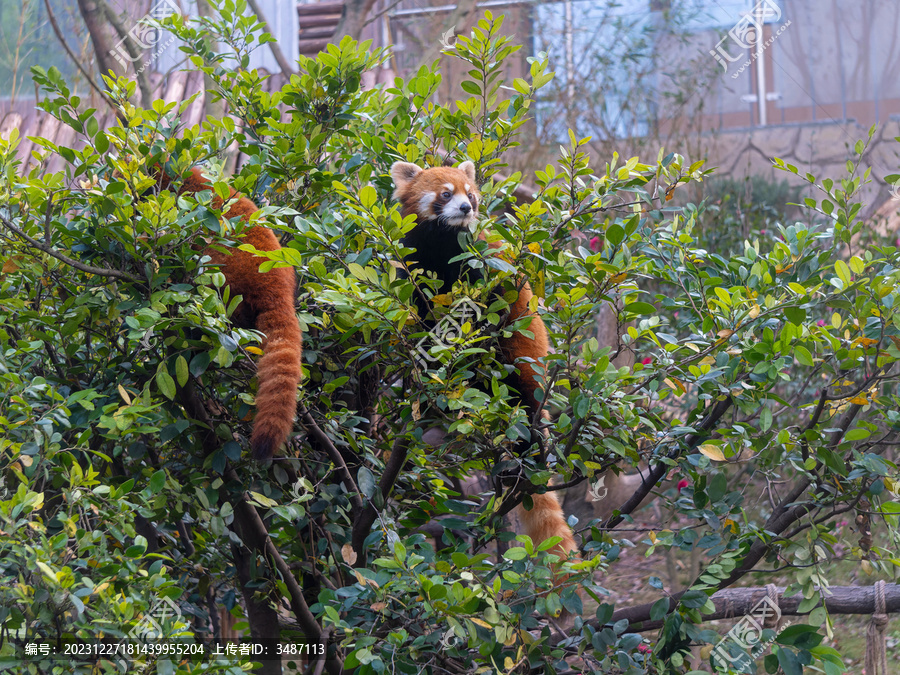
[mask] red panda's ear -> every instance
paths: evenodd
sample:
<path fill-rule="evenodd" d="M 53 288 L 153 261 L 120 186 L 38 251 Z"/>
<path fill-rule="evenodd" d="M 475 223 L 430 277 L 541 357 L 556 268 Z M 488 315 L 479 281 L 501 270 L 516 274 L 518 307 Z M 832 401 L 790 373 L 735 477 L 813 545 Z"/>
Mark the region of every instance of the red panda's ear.
<path fill-rule="evenodd" d="M 471 161 L 466 161 L 461 163 L 458 168 L 464 172 L 469 180 L 474 184 L 476 182 L 475 167 L 474 163 Z"/>
<path fill-rule="evenodd" d="M 397 161 L 392 165 L 390 173 L 396 187 L 395 196 L 405 188 L 422 170 L 419 166 L 411 163 Z"/>

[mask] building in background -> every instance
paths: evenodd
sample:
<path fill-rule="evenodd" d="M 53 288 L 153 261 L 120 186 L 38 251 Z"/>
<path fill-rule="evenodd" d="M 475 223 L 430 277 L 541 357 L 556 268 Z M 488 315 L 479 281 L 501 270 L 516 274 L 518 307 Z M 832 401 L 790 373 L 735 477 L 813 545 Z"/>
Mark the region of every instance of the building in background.
<path fill-rule="evenodd" d="M 900 7 L 895 0 L 837 0 L 831 3 L 799 0 L 490 0 L 449 3 L 444 0 L 376 0 L 360 36 L 376 46 L 395 45 L 391 59 L 364 83 L 368 86 L 390 81 L 438 58 L 457 33 L 467 33 L 485 10 L 505 15 L 504 31 L 524 46 L 506 73 L 511 78 L 527 75 L 527 58 L 546 52 L 557 75 L 536 106 L 536 121 L 513 163 L 527 170 L 551 160 L 570 126 L 579 137 L 591 136 L 597 161 L 604 161 L 614 152 L 640 155 L 663 146 L 692 157 L 706 156 L 726 174 L 768 173 L 775 155 L 814 173 L 840 175 L 850 147 L 875 123 L 881 129 L 865 159 L 877 179 L 898 171 L 898 159 L 885 140 L 900 135 L 900 67 Z M 33 131 L 35 91 L 26 74 L 31 64 L 54 65 L 88 94 L 81 75 L 54 35 L 44 4 L 35 0 L 0 0 L 0 132 L 17 121 Z M 260 0 L 261 9 L 290 64 L 298 54 L 314 55 L 332 39 L 343 9 L 343 2 L 296 3 L 290 0 Z M 151 79 L 156 92 L 163 97 L 188 97 L 201 85 L 196 78 L 178 83 L 182 55 L 174 44 L 153 58 Z M 90 40 L 77 28 L 80 17 L 74 0 L 49 0 L 72 52 L 90 63 Z M 138 17 L 160 5 L 176 3 L 180 11 L 192 13 L 194 0 L 118 0 L 112 4 L 123 16 Z M 457 96 L 466 71 L 462 64 L 444 56 L 441 97 Z M 265 46 L 255 52 L 251 65 L 280 75 L 278 64 Z"/>

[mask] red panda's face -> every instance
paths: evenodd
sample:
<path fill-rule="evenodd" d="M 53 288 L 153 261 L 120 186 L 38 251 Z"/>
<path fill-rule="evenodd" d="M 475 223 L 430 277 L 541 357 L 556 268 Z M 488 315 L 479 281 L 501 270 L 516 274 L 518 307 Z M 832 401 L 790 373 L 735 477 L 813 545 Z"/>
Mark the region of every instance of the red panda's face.
<path fill-rule="evenodd" d="M 401 204 L 404 217 L 415 212 L 419 221 L 436 219 L 439 223 L 455 228 L 464 228 L 473 222 L 477 214 L 479 195 L 475 180 L 475 167 L 471 161 L 465 161 L 457 168 L 442 167 L 423 169 L 413 163 L 397 162 L 390 169 L 396 188 L 394 196 Z"/>

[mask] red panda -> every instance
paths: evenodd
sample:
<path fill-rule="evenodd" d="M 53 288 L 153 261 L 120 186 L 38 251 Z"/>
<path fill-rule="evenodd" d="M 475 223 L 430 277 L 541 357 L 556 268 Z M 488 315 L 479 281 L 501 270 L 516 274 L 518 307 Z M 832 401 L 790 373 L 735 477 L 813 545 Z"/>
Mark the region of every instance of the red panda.
<path fill-rule="evenodd" d="M 480 196 L 475 179 L 475 165 L 467 160 L 455 168 L 446 167 L 423 169 L 413 163 L 395 162 L 390 170 L 396 189 L 393 197 L 400 203 L 402 216 L 415 215 L 417 224 L 402 240 L 403 247 L 417 249 L 404 260 L 409 269 L 419 268 L 432 273 L 444 283 L 438 292 L 446 292 L 464 274 L 473 282 L 481 276 L 476 270 L 463 270 L 461 261 L 449 262 L 464 252 L 459 243 L 458 234 L 468 227 L 477 217 Z M 505 362 L 516 366 L 518 373 L 511 376 L 509 382 L 518 392 L 531 418 L 540 405 L 535 395 L 539 386 L 532 362 L 519 360 L 525 358 L 538 362 L 547 355 L 549 348 L 547 330 L 541 318 L 528 309 L 533 294 L 527 281 L 521 280 L 518 297 L 511 307 L 508 322 L 513 322 L 525 316 L 532 317 L 528 329 L 534 337 L 527 337 L 519 332 L 498 341 Z M 536 544 L 557 536 L 563 539 L 552 551 L 564 559 L 577 550 L 572 532 L 566 521 L 555 492 L 532 495 L 533 509 L 518 507 L 517 513 L 527 533 Z M 428 316 L 429 308 L 425 298 L 417 296 L 416 301 L 421 317 Z"/>
<path fill-rule="evenodd" d="M 263 353 L 258 365 L 258 389 L 250 450 L 257 460 L 271 459 L 288 440 L 294 421 L 302 369 L 302 335 L 294 306 L 297 287 L 295 271 L 291 268 L 275 268 L 260 274 L 259 267 L 266 259 L 238 249 L 230 249 L 226 253 L 211 247 L 203 251 L 222 271 L 233 295 L 242 295 L 242 301 L 232 316 L 232 321 L 240 327 L 256 329 L 264 334 Z M 249 244 L 261 251 L 277 251 L 282 247 L 271 229 L 258 225 L 243 231 L 239 243 Z M 200 168 L 194 167 L 178 189 L 179 194 L 187 192 L 195 193 L 211 189 L 208 179 L 203 176 Z M 226 218 L 239 217 L 246 221 L 259 207 L 246 197 L 240 196 L 224 214 Z M 223 200 L 216 195 L 213 200 L 213 208 L 222 208 Z M 171 180 L 164 176 L 159 183 L 163 189 Z"/>

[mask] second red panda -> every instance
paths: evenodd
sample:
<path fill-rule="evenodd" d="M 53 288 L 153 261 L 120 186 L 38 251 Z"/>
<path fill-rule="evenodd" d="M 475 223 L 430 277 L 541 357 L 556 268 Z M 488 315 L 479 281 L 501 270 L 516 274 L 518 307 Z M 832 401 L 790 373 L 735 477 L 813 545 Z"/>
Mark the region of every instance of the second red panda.
<path fill-rule="evenodd" d="M 242 300 L 231 319 L 238 327 L 256 329 L 264 334 L 263 354 L 258 363 L 258 390 L 256 398 L 256 410 L 250 444 L 255 459 L 270 459 L 288 441 L 296 413 L 297 393 L 302 371 L 302 334 L 294 307 L 297 285 L 294 268 L 274 268 L 262 274 L 258 268 L 266 259 L 238 249 L 227 249 L 226 253 L 211 247 L 204 251 L 220 268 L 233 295 L 242 295 Z M 281 246 L 273 231 L 260 225 L 244 230 L 240 239 L 240 244 L 249 244 L 261 251 L 279 250 Z M 179 193 L 211 190 L 211 185 L 200 168 L 194 167 L 177 188 Z M 223 215 L 227 218 L 240 218 L 246 221 L 259 208 L 249 198 L 240 196 Z M 220 209 L 224 202 L 216 195 L 213 199 L 213 208 Z M 172 180 L 165 176 L 159 181 L 164 189 Z"/>
<path fill-rule="evenodd" d="M 451 261 L 463 253 L 458 237 L 476 218 L 480 200 L 473 162 L 465 161 L 457 168 L 442 167 L 423 169 L 412 163 L 396 162 L 390 171 L 396 188 L 394 196 L 400 202 L 402 216 L 416 215 L 416 225 L 403 239 L 403 246 L 416 249 L 405 261 L 408 268 L 420 268 L 435 275 L 443 283 L 437 293 L 446 293 L 464 273 L 474 282 L 480 275 L 476 270 L 463 269 L 461 261 Z M 534 336 L 529 337 L 517 331 L 510 337 L 500 339 L 499 345 L 505 361 L 516 366 L 518 372 L 511 376 L 510 383 L 518 392 L 531 418 L 540 405 L 535 395 L 539 385 L 531 360 L 536 363 L 548 354 L 549 345 L 546 327 L 540 317 L 529 310 L 532 293 L 529 283 L 522 281 L 517 298 L 510 308 L 508 324 L 529 315 L 531 319 L 528 329 Z M 555 492 L 532 495 L 533 509 L 518 508 L 518 515 L 527 533 L 536 544 L 555 536 L 563 538 L 553 552 L 565 558 L 577 550 L 572 532 L 566 521 Z M 420 316 L 427 316 L 430 308 L 425 297 L 416 297 Z"/>

